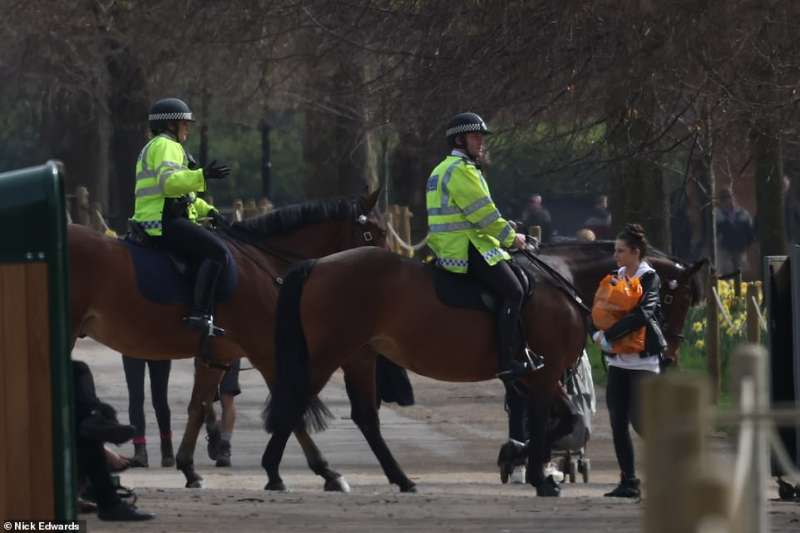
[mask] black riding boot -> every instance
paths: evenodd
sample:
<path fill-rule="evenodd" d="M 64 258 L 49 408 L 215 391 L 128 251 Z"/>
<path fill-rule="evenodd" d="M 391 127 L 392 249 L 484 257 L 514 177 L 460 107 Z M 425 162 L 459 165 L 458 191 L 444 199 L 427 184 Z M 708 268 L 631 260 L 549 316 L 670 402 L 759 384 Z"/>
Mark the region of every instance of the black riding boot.
<path fill-rule="evenodd" d="M 514 359 L 514 355 L 519 348 L 515 336 L 518 320 L 518 316 L 512 312 L 512 306 L 504 302 L 498 311 L 497 318 L 498 346 L 498 364 L 499 370 L 496 376 L 504 381 L 512 381 L 522 377 L 539 368 L 530 360 L 523 362 Z"/>
<path fill-rule="evenodd" d="M 224 335 L 224 331 L 214 325 L 212 312 L 218 279 L 222 272 L 223 266 L 216 262 L 205 259 L 198 270 L 195 282 L 193 307 L 190 315 L 184 318 L 187 325 L 193 328 L 206 331 L 208 336 L 217 336 Z"/>

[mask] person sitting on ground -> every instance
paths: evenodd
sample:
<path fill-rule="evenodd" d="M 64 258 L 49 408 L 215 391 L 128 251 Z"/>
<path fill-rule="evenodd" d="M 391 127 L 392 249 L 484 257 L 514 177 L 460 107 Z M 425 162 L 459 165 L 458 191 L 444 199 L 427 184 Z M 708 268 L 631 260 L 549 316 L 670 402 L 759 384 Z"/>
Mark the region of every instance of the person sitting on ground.
<path fill-rule="evenodd" d="M 121 500 L 112 481 L 104 443 L 108 442 L 119 445 L 131 439 L 135 431 L 133 426 L 119 424 L 113 407 L 100 401 L 97 397 L 91 370 L 83 361 L 72 360 L 73 375 L 76 451 L 78 465 L 79 486 L 91 484 L 96 501 L 98 518 L 108 521 L 137 521 L 153 519 L 154 515 L 139 510 L 134 506 Z"/>

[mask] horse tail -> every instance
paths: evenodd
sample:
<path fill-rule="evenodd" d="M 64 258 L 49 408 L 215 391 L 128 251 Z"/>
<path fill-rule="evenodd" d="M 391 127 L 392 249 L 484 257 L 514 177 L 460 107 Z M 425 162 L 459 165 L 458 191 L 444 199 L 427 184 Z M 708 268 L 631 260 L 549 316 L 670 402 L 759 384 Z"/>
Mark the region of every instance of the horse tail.
<path fill-rule="evenodd" d="M 284 279 L 278 298 L 275 329 L 275 382 L 263 414 L 266 431 L 271 433 L 291 431 L 304 427 L 312 431 L 321 431 L 327 428 L 327 419 L 334 417 L 318 397 L 311 398 L 308 348 L 300 316 L 300 308 L 303 286 L 315 263 L 314 259 L 299 263 L 290 270 Z"/>

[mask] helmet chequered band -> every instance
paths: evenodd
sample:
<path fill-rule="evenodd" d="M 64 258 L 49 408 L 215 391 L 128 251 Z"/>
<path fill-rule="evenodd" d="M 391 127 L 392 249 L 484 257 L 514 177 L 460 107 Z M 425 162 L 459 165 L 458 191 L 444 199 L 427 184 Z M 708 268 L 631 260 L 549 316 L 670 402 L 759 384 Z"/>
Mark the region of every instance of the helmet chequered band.
<path fill-rule="evenodd" d="M 187 113 L 183 112 L 174 112 L 170 113 L 161 113 L 149 114 L 148 120 L 152 121 L 159 120 L 193 120 L 191 112 Z"/>
<path fill-rule="evenodd" d="M 475 131 L 487 131 L 485 124 L 464 124 L 462 125 L 455 126 L 446 130 L 446 136 L 450 136 L 452 135 Z"/>

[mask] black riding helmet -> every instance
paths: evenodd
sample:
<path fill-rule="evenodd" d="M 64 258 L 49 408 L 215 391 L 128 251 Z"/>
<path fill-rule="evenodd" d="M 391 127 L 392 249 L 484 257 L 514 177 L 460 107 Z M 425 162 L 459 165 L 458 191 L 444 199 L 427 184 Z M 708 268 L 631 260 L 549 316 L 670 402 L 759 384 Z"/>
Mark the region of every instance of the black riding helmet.
<path fill-rule="evenodd" d="M 447 126 L 446 133 L 448 144 L 451 148 L 457 146 L 455 141 L 458 135 L 470 132 L 479 132 L 485 134 L 491 134 L 491 132 L 482 118 L 475 113 L 469 112 L 464 112 L 456 115 L 450 120 Z"/>
<path fill-rule="evenodd" d="M 148 117 L 150 129 L 154 135 L 166 130 L 168 123 L 179 120 L 194 121 L 192 112 L 188 105 L 183 101 L 177 98 L 167 98 L 156 101 L 150 109 Z"/>

